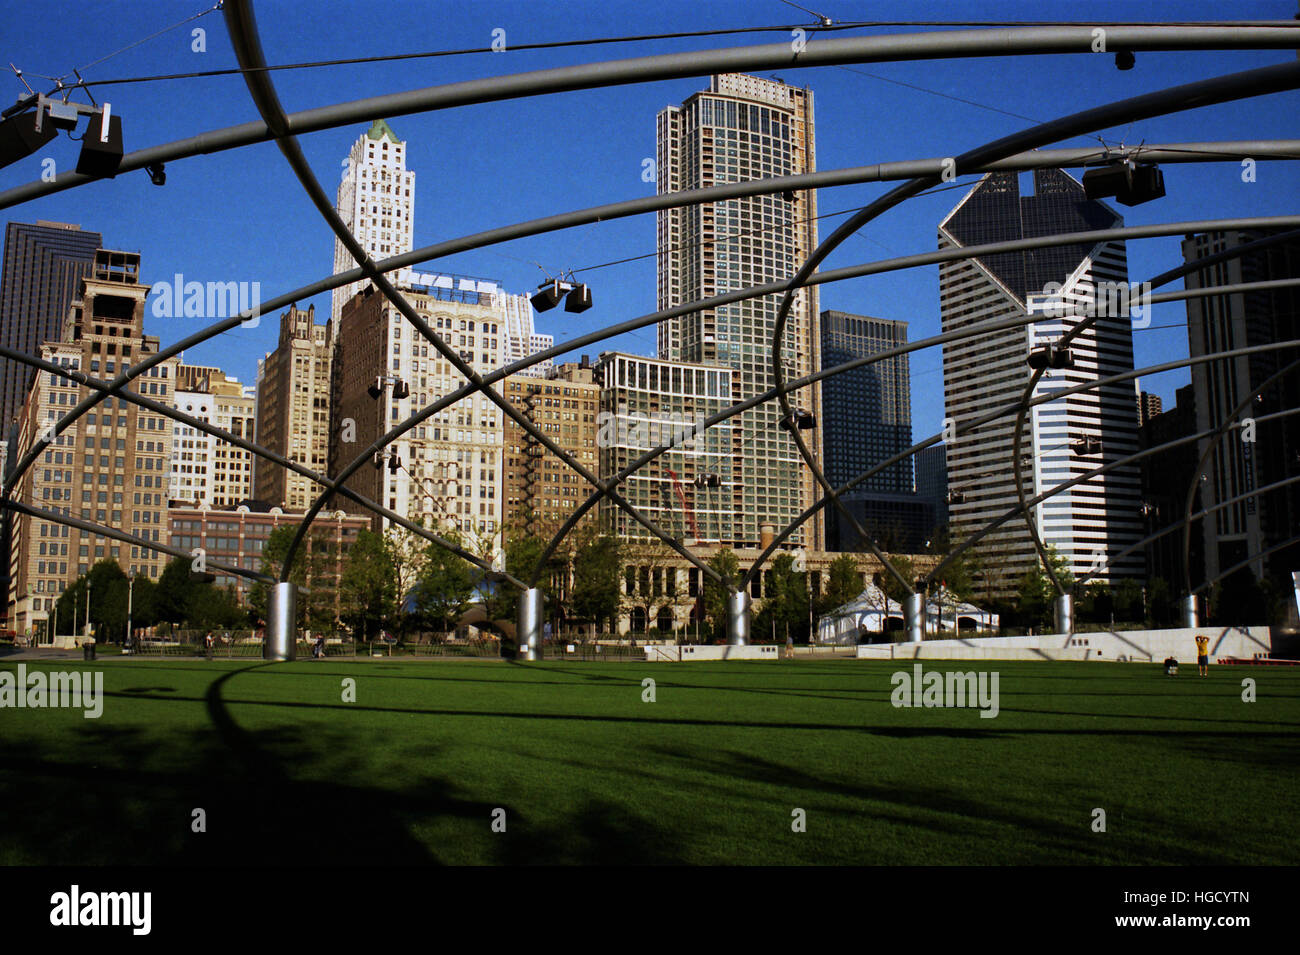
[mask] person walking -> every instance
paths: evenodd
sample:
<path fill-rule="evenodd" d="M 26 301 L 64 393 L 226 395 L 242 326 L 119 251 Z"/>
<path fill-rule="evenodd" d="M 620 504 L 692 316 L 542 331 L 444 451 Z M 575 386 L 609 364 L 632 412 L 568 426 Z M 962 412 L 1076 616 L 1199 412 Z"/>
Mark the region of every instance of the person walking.
<path fill-rule="evenodd" d="M 213 632 L 209 630 L 205 635 L 204 640 L 204 649 L 206 659 L 210 661 L 213 659 L 213 651 L 214 641 Z"/>

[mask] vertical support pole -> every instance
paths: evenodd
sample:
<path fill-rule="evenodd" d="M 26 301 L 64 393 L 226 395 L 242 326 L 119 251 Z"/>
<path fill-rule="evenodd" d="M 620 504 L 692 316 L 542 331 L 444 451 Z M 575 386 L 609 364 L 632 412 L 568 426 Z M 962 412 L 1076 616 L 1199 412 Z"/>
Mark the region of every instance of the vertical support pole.
<path fill-rule="evenodd" d="M 1055 633 L 1071 635 L 1074 631 L 1074 616 L 1072 598 L 1072 593 L 1063 593 L 1056 597 L 1054 606 L 1055 616 Z"/>
<path fill-rule="evenodd" d="M 291 661 L 295 658 L 296 648 L 296 600 L 297 586 L 291 582 L 277 582 L 270 591 L 266 636 L 263 649 L 263 659 L 275 661 Z"/>
<path fill-rule="evenodd" d="M 518 656 L 526 660 L 541 660 L 542 627 L 544 606 L 544 596 L 541 588 L 531 588 L 521 593 L 518 600 L 516 641 Z"/>
<path fill-rule="evenodd" d="M 909 642 L 916 643 L 923 642 L 924 630 L 925 595 L 919 592 L 906 595 L 903 602 L 905 623 Z"/>
<path fill-rule="evenodd" d="M 1189 594 L 1183 598 L 1182 604 L 1183 616 L 1183 625 L 1187 628 L 1196 628 L 1200 626 L 1197 599 L 1196 594 Z"/>
<path fill-rule="evenodd" d="M 729 594 L 727 601 L 727 644 L 734 646 L 744 646 L 749 644 L 751 619 L 751 599 L 747 590 L 742 589 Z"/>

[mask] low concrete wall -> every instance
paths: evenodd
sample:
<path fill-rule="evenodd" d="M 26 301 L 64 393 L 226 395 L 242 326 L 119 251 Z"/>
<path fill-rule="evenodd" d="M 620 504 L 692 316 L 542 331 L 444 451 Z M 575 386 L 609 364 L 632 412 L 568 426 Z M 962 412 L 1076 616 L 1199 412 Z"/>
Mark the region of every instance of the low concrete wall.
<path fill-rule="evenodd" d="M 682 662 L 712 660 L 738 660 L 779 659 L 780 647 L 773 645 L 751 646 L 712 645 L 688 645 L 680 646 L 665 645 L 644 647 L 647 662 Z"/>
<path fill-rule="evenodd" d="M 919 644 L 909 643 L 860 645 L 856 650 L 858 659 L 974 659 L 1093 660 L 1117 662 L 1159 662 L 1172 655 L 1182 663 L 1196 663 L 1195 635 L 1202 634 L 1210 637 L 1210 661 L 1228 657 L 1249 659 L 1271 652 L 1271 640 L 1269 627 L 1204 627 L 1129 632 L 1100 631 L 1091 633 L 929 640 Z"/>

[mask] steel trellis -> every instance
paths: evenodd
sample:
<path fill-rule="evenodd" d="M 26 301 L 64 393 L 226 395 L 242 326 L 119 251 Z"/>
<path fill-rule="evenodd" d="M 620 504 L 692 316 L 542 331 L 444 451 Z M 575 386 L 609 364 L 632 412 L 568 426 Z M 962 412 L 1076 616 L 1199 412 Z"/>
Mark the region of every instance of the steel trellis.
<path fill-rule="evenodd" d="M 1095 56 L 1093 29 L 1104 28 L 1110 49 L 1132 51 L 1293 50 L 1300 46 L 1295 26 L 1137 26 L 1098 24 L 1079 26 L 943 31 L 863 37 L 819 39 L 797 52 L 786 43 L 658 55 L 526 72 L 378 96 L 301 111 L 284 117 L 287 130 L 296 135 L 357 123 L 378 115 L 397 116 L 524 97 L 740 71 L 983 56 L 1078 54 Z M 266 121 L 253 121 L 124 155 L 118 172 L 128 172 L 148 165 L 270 141 L 274 137 Z M 38 181 L 0 193 L 0 209 L 92 181 L 89 177 L 66 171 L 50 182 Z"/>
<path fill-rule="evenodd" d="M 1221 441 L 1233 428 L 1241 414 L 1275 384 L 1279 382 L 1300 365 L 1300 359 L 1287 365 L 1250 390 L 1246 398 L 1239 402 L 1217 427 L 1212 432 L 1205 448 L 1198 461 L 1186 494 L 1183 527 L 1183 551 L 1185 592 L 1192 595 L 1190 557 L 1192 523 L 1190 516 L 1199 485 L 1210 457 Z"/>
<path fill-rule="evenodd" d="M 119 398 L 174 420 L 283 467 L 319 483 L 325 483 L 328 479 L 299 463 L 200 419 L 184 413 L 166 404 L 129 390 L 124 389 L 116 393 Z M 436 543 L 487 571 L 493 569 L 483 559 L 445 540 L 435 533 L 346 487 L 341 487 L 340 493 L 431 542 Z M 101 398 L 109 396 L 111 383 L 0 345 L 0 357 L 4 357 L 73 381 L 90 389 L 101 392 Z M 0 508 L 7 506 L 8 498 L 0 499 Z M 522 582 L 509 578 L 516 585 L 522 587 Z"/>
<path fill-rule="evenodd" d="M 1218 48 L 1221 44 L 1238 45 L 1244 48 L 1290 48 L 1294 45 L 1293 41 L 1294 33 L 1293 28 L 1279 28 L 1279 35 L 1269 37 L 1266 42 L 1260 42 L 1261 37 L 1260 28 L 1245 28 L 1239 36 L 1233 30 L 1234 36 L 1229 40 L 1225 40 L 1220 37 L 1213 42 L 1208 38 L 1209 34 L 1204 29 L 1198 28 L 1162 28 L 1153 28 L 1149 38 L 1145 35 L 1141 37 L 1135 36 L 1133 40 L 1126 43 L 1126 48 L 1135 49 L 1147 49 L 1182 48 L 1187 49 Z M 953 46 L 937 50 L 928 46 L 929 38 L 935 36 L 934 34 L 923 34 L 916 37 L 918 48 L 910 51 L 905 58 L 917 58 L 926 54 L 916 51 L 922 48 L 930 50 L 931 55 L 948 56 L 959 56 L 965 54 L 954 51 L 977 47 L 980 42 L 984 42 L 989 38 L 977 39 L 974 47 L 967 46 L 972 33 L 993 34 L 999 34 L 1013 33 L 1018 34 L 1005 51 L 1001 49 L 994 51 L 1000 54 L 1004 53 L 1029 52 L 1079 52 L 1081 48 L 1079 41 L 1087 31 L 1087 28 L 1080 28 L 1074 31 L 1078 36 L 1064 36 L 1049 42 L 1047 36 L 1032 37 L 1028 36 L 1039 28 L 1029 28 L 1028 30 L 1008 31 L 963 31 L 963 37 L 952 37 Z M 161 352 L 131 369 L 121 377 L 105 386 L 107 390 L 101 392 L 99 396 L 86 407 L 84 402 L 67 415 L 59 423 L 58 428 L 66 427 L 69 422 L 75 419 L 89 407 L 93 407 L 99 400 L 120 392 L 124 384 L 137 374 L 178 352 L 182 348 L 178 347 Z M 197 337 L 201 340 L 214 336 L 239 324 L 246 317 L 252 317 L 245 313 L 218 323 L 214 326 L 186 339 L 181 347 L 186 347 Z M 486 386 L 492 382 L 485 378 L 476 383 L 471 381 L 472 386 L 467 392 L 464 388 L 456 396 L 453 401 L 475 390 L 486 390 L 490 397 L 495 395 Z M 640 82 L 646 80 L 625 78 L 609 81 L 608 77 L 599 81 L 572 88 L 589 88 L 595 86 L 610 85 L 621 82 Z M 278 139 L 285 135 L 291 135 L 301 131 L 311 131 L 306 129 L 302 130 L 290 129 L 289 125 L 295 117 L 286 117 L 281 113 L 280 118 L 288 132 L 279 134 Z M 206 143 L 213 149 L 201 149 L 197 151 L 214 151 L 218 148 L 233 148 L 241 143 L 230 142 L 217 146 L 218 135 L 215 139 Z M 662 57 L 642 58 L 645 60 L 654 61 L 655 68 L 668 68 L 666 61 L 672 57 Z M 376 276 L 374 263 L 366 260 L 362 271 L 362 275 Z M 12 195 L 17 190 L 12 190 L 0 197 L 0 208 L 11 203 Z M 530 364 L 543 360 L 551 355 L 533 356 L 533 360 L 525 363 L 516 363 L 515 368 L 526 367 Z M 799 61 L 801 65 L 816 65 L 821 61 L 815 57 L 805 56 Z M 1033 44 L 1040 43 L 1044 45 L 1042 49 L 1035 47 L 1031 49 L 1010 49 L 1020 43 Z M 818 41 L 818 56 L 831 55 L 831 51 L 821 49 L 824 45 L 835 41 Z M 459 95 L 469 93 L 461 87 L 471 86 L 474 84 L 451 84 L 457 90 L 450 95 Z M 11 481 L 5 485 L 4 494 L 6 498 L 17 481 L 19 476 L 15 476 Z M 57 185 L 58 189 L 67 188 L 82 183 L 75 181 L 64 183 L 48 184 L 52 186 Z M 422 95 L 431 94 L 431 91 L 418 91 L 414 94 L 398 94 L 399 98 L 403 96 L 418 98 Z M 1112 37 L 1119 38 L 1126 35 L 1123 28 L 1112 28 Z M 330 283 L 328 287 L 336 287 L 350 280 L 346 277 L 341 277 L 336 276 L 337 282 Z M 594 337 L 590 340 L 601 340 L 618 332 L 611 330 L 606 330 L 598 337 Z M 24 471 L 34 463 L 27 458 L 33 458 L 33 454 L 29 454 L 20 465 Z M 550 90 L 541 89 L 509 95 L 536 95 Z M 824 273 L 824 277 L 819 281 L 834 281 L 847 275 L 830 278 L 831 273 Z M 791 291 L 794 286 L 782 282 L 777 290 Z M 695 65 L 696 70 L 686 75 L 693 75 L 701 69 L 698 62 L 699 54 L 691 54 L 697 61 Z M 1059 42 L 1063 44 L 1060 49 L 1052 49 L 1046 48 L 1053 42 Z M 521 77 L 535 76 L 535 74 L 521 74 L 520 77 L 513 77 L 501 78 L 508 80 L 517 80 Z M 565 345 L 563 351 L 579 346 L 575 342 L 570 342 Z M 46 445 L 41 445 L 32 449 L 37 457 Z M 539 71 L 544 74 L 552 74 L 568 72 L 572 74 L 572 71 Z M 757 53 L 749 48 L 739 51 L 744 54 Z M 446 93 L 448 88 L 435 88 L 433 93 L 441 92 Z M 711 72 L 715 69 L 721 69 L 725 67 L 708 67 L 703 72 Z M 348 119 L 331 125 L 342 125 L 353 120 Z M 401 110 L 391 110 L 390 115 L 400 115 Z M 885 38 L 881 42 L 898 40 L 898 37 Z M 426 106 L 425 109 L 444 108 L 444 106 Z M 1292 31 L 1290 37 L 1286 37 L 1281 31 Z M 784 399 L 785 391 L 778 392 L 778 397 Z M 1160 43 L 1174 43 L 1174 47 L 1164 46 Z M 268 305 L 265 310 L 271 310 L 279 306 Z M 600 487 L 601 483 L 597 480 L 591 482 Z M 1256 35 L 1253 38 L 1245 35 L 1252 32 Z M 304 521 L 301 530 L 306 527 L 309 521 Z M 346 107 L 351 106 L 355 108 L 356 104 L 342 104 Z M 863 58 L 856 58 L 856 62 L 865 62 Z M 321 110 L 335 109 L 337 107 L 325 107 Z M 786 391 L 791 390 L 795 385 L 787 386 Z M 884 59 L 889 57 L 882 55 L 875 58 Z M 490 98 L 504 98 L 503 94 Z M 381 440 L 381 447 L 389 442 Z M 738 65 L 724 68 L 742 68 Z M 269 124 L 264 131 L 269 133 L 270 129 Z M 653 318 L 648 324 L 661 319 Z M 286 561 L 286 574 L 290 562 Z M 307 111 L 311 113 L 318 113 L 322 111 Z M 246 124 L 246 126 L 254 126 L 258 124 Z M 250 448 L 255 453 L 259 453 L 254 448 Z M 709 200 L 697 199 L 696 202 Z M 406 111 L 415 111 L 414 107 Z M 133 154 L 137 159 L 140 154 Z M 775 46 L 783 48 L 784 44 Z M 140 162 L 141 166 L 148 163 Z M 49 191 L 57 191 L 57 189 L 50 189 Z M 816 284 L 811 281 L 806 284 Z M 766 291 L 758 294 L 768 294 Z M 559 353 L 557 348 L 553 353 Z M 1147 42 L 1151 46 L 1144 46 Z M 831 58 L 824 61 L 831 62 Z M 775 187 L 769 191 L 776 191 Z M 687 553 L 683 556 L 691 557 Z M 616 65 L 625 65 L 624 62 Z M 594 64 L 598 67 L 603 64 Z M 317 128 L 326 128 L 324 125 Z M 868 271 L 861 274 L 870 274 Z M 820 380 L 816 377 L 811 380 Z M 221 133 L 230 131 L 217 131 Z M 264 135 L 262 139 L 269 138 Z M 395 264 L 392 268 L 399 267 Z M 839 52 L 832 55 L 840 55 Z M 375 100 L 383 100 L 382 97 Z M 872 269 L 869 265 L 866 269 Z M 315 283 L 319 286 L 323 283 Z M 1143 373 L 1148 372 L 1144 368 Z M 517 581 L 511 581 L 517 585 Z M 164 149 L 169 147 L 158 147 Z M 630 212 L 625 214 L 634 214 Z M 555 226 L 559 228 L 564 226 Z M 302 114 L 294 114 L 298 116 Z"/>
<path fill-rule="evenodd" d="M 954 177 L 972 164 L 996 160 L 1033 147 L 1108 126 L 1295 87 L 1300 81 L 1300 64 L 1286 64 L 1280 67 L 1266 67 L 1181 85 L 1072 114 L 999 139 L 961 154 L 954 159 L 951 167 Z M 787 287 L 777 313 L 772 339 L 772 372 L 783 417 L 792 421 L 793 411 L 786 393 L 781 357 L 785 327 L 798 287 L 834 249 L 864 225 L 942 179 L 926 175 L 899 186 L 867 206 L 837 228 L 809 256 Z M 818 483 L 890 573 L 912 595 L 915 587 L 880 552 L 878 546 L 834 491 L 796 427 L 788 429 L 804 462 Z M 1031 533 L 1042 557 L 1047 563 L 1036 533 Z M 1029 386 L 1036 384 L 1037 374 Z"/>

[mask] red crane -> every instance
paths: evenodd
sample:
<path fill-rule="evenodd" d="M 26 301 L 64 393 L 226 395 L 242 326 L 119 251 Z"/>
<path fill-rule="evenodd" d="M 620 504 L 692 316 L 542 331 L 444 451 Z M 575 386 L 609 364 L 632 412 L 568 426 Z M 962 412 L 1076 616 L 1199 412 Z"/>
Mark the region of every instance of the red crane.
<path fill-rule="evenodd" d="M 700 537 L 693 511 L 685 496 L 680 484 L 677 474 L 672 469 L 666 469 L 672 481 L 673 487 L 681 503 L 688 520 L 692 534 L 695 540 L 698 541 Z"/>

